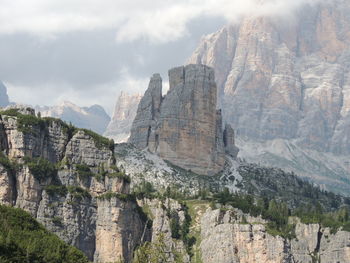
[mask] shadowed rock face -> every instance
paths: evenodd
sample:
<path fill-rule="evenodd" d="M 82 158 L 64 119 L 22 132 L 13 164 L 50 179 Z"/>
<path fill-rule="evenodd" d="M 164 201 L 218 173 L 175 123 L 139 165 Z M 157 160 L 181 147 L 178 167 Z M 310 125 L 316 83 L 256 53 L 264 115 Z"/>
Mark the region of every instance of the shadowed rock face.
<path fill-rule="evenodd" d="M 0 81 L 0 107 L 5 107 L 9 105 L 9 98 L 7 93 L 7 89 L 5 85 Z"/>
<path fill-rule="evenodd" d="M 216 111 L 217 97 L 217 90 L 214 78 L 214 72 L 211 68 L 201 65 L 187 65 L 189 66 L 176 68 L 169 70 L 169 76 L 170 88 L 166 96 L 162 98 L 162 80 L 158 74 L 153 75 L 148 88 L 139 105 L 136 117 L 133 123 L 129 142 L 141 149 L 148 148 L 151 152 L 155 152 L 161 157 L 183 168 L 188 169 L 200 174 L 212 175 L 222 170 L 225 160 L 225 147 L 223 139 L 222 122 L 221 111 Z M 228 139 L 226 150 L 231 152 L 235 157 L 237 153 L 235 146 L 230 144 L 235 141 Z"/>
<path fill-rule="evenodd" d="M 111 138 L 117 143 L 126 142 L 130 135 L 131 126 L 134 119 L 136 115 L 138 105 L 142 97 L 140 94 L 131 95 L 122 91 L 117 101 L 111 122 L 109 123 L 104 136 Z"/>
<path fill-rule="evenodd" d="M 201 63 L 214 68 L 218 86 L 219 102 L 224 114 L 224 120 L 234 126 L 237 136 L 261 140 L 280 139 L 295 139 L 299 145 L 318 150 L 329 151 L 339 154 L 350 154 L 350 137 L 349 133 L 350 121 L 349 93 L 350 81 L 349 77 L 350 35 L 350 1 L 337 0 L 324 2 L 311 6 L 305 5 L 297 13 L 294 19 L 288 19 L 265 17 L 243 18 L 239 24 L 228 26 L 217 32 L 203 38 L 199 46 L 190 59 L 188 63 Z"/>

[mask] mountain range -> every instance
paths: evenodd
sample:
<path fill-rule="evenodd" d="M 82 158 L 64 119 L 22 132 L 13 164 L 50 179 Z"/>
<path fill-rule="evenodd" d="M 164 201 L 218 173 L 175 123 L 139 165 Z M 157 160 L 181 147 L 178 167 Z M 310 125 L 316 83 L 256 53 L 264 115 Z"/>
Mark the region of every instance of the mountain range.
<path fill-rule="evenodd" d="M 42 117 L 52 117 L 59 118 L 69 123 L 70 122 L 78 127 L 89 129 L 101 134 L 105 131 L 110 121 L 110 118 L 101 105 L 93 105 L 89 107 L 81 107 L 74 104 L 68 101 L 63 101 L 60 105 L 54 106 L 36 106 L 35 108 L 37 112 L 40 112 Z"/>
<path fill-rule="evenodd" d="M 224 120 L 232 125 L 238 138 L 238 145 L 241 149 L 240 157 L 267 165 L 286 168 L 311 179 L 321 185 L 328 185 L 328 188 L 346 193 L 350 187 L 350 166 L 347 160 L 350 152 L 350 117 L 349 98 L 350 82 L 349 76 L 350 66 L 350 16 L 350 2 L 341 0 L 323 1 L 313 5 L 305 4 L 296 13 L 293 19 L 277 17 L 243 17 L 239 23 L 226 26 L 217 32 L 203 37 L 198 47 L 187 62 L 204 64 L 214 67 L 218 86 L 219 103 L 223 111 Z"/>

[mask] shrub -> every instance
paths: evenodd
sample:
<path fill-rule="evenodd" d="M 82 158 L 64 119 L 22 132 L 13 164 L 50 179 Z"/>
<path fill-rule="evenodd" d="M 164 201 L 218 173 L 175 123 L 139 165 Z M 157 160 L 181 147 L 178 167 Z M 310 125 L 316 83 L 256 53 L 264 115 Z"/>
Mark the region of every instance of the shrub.
<path fill-rule="evenodd" d="M 78 186 L 68 186 L 67 188 L 68 192 L 72 194 L 74 198 L 81 200 L 82 199 L 87 198 L 91 198 L 91 197 L 90 193 L 86 190 Z"/>
<path fill-rule="evenodd" d="M 90 262 L 82 252 L 75 248 L 66 244 L 55 235 L 50 233 L 26 212 L 17 208 L 12 208 L 0 205 L 0 262 L 17 263 L 27 262 L 50 263 L 86 263 Z"/>
<path fill-rule="evenodd" d="M 107 176 L 110 178 L 119 178 L 123 180 L 128 183 L 132 182 L 131 181 L 129 176 L 128 176 L 123 172 L 116 172 L 112 173 L 108 173 Z"/>
<path fill-rule="evenodd" d="M 176 212 L 174 211 L 173 210 L 170 214 L 170 224 L 171 234 L 172 238 L 176 239 L 180 239 L 181 235 L 180 234 L 181 225 L 180 227 L 179 219 Z"/>
<path fill-rule="evenodd" d="M 112 151 L 114 151 L 114 145 L 115 145 L 114 141 L 104 137 L 90 130 L 86 129 L 78 129 L 82 131 L 93 139 L 97 148 L 101 149 L 102 148 L 107 148 L 111 150 Z"/>
<path fill-rule="evenodd" d="M 76 168 L 78 175 L 79 179 L 83 180 L 84 179 L 89 178 L 94 176 L 94 175 L 90 169 L 90 167 L 88 165 L 84 164 L 76 164 L 75 168 Z"/>
<path fill-rule="evenodd" d="M 116 198 L 123 201 L 136 201 L 135 198 L 135 196 L 130 194 L 125 194 L 110 192 L 106 192 L 106 193 L 99 196 L 97 198 L 101 200 L 111 200 L 112 198 Z"/>
<path fill-rule="evenodd" d="M 14 174 L 16 172 L 18 164 L 15 164 L 17 163 L 11 161 L 3 152 L 0 152 L 0 163 L 9 173 Z"/>
<path fill-rule="evenodd" d="M 49 178 L 53 178 L 56 176 L 57 172 L 56 166 L 47 160 L 40 157 L 41 158 L 35 158 L 31 159 L 27 157 L 28 158 L 24 158 L 25 162 L 28 167 L 30 171 L 36 179 L 40 181 Z"/>
<path fill-rule="evenodd" d="M 68 190 L 66 186 L 62 185 L 49 185 L 44 188 L 49 195 L 54 196 L 52 195 L 66 196 L 68 192 Z"/>

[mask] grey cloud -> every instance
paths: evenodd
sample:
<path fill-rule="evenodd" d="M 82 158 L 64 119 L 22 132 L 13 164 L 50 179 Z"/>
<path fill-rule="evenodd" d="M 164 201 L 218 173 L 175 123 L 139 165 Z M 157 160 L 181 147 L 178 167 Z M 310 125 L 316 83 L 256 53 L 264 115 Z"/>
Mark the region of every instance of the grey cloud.
<path fill-rule="evenodd" d="M 118 43 L 114 41 L 115 34 L 114 30 L 98 30 L 91 32 L 60 33 L 53 39 L 44 39 L 31 35 L 26 34 L 0 35 L 0 78 L 9 85 L 9 93 L 13 100 L 31 104 L 54 104 L 61 100 L 70 100 L 81 105 L 87 105 L 97 103 L 102 105 L 111 111 L 117 95 L 122 90 L 130 90 L 134 92 L 143 92 L 147 87 L 148 78 L 155 72 L 161 73 L 164 79 L 167 79 L 167 69 L 183 64 L 188 56 L 192 53 L 202 35 L 216 30 L 226 23 L 221 19 L 199 18 L 192 21 L 188 25 L 190 34 L 176 41 L 156 45 L 146 40 L 135 41 L 131 43 Z M 141 83 L 145 83 L 141 88 Z"/>

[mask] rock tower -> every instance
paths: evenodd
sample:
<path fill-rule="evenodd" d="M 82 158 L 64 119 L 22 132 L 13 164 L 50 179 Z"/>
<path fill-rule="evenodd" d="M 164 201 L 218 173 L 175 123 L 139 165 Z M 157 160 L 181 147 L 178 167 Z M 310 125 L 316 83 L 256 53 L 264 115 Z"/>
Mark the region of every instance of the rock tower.
<path fill-rule="evenodd" d="M 222 170 L 225 162 L 225 153 L 236 157 L 238 150 L 234 143 L 233 129 L 227 124 L 223 132 L 221 110 L 217 110 L 217 90 L 213 69 L 203 65 L 186 65 L 169 70 L 169 90 L 166 96 L 162 97 L 162 80 L 159 74 L 154 74 L 151 79 L 148 88 L 140 102 L 135 119 L 132 126 L 129 142 L 141 149 L 145 148 L 176 165 L 199 174 L 210 175 L 216 174 Z"/>

